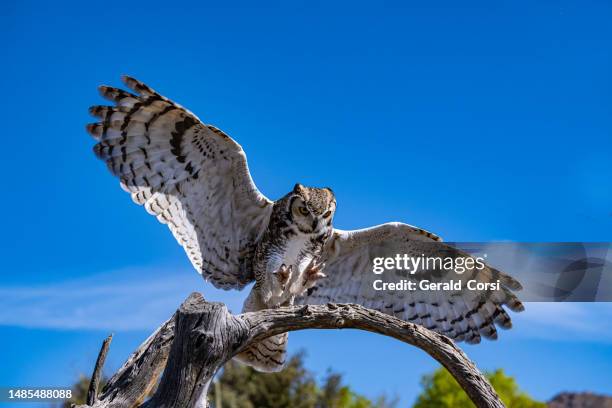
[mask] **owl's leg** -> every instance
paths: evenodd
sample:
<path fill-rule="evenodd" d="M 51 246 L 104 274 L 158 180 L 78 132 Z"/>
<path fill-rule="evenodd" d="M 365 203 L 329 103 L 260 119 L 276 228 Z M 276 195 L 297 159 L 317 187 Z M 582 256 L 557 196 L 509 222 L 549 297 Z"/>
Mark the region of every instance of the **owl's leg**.
<path fill-rule="evenodd" d="M 319 279 L 325 278 L 326 276 L 322 271 L 325 266 L 325 263 L 320 263 L 314 259 L 312 259 L 304 271 L 304 278 L 303 285 L 305 290 L 309 289 L 315 286 Z"/>
<path fill-rule="evenodd" d="M 293 264 L 287 267 L 285 264 L 282 264 L 280 268 L 277 271 L 273 272 L 273 274 L 277 280 L 283 290 L 285 289 L 287 283 L 290 279 L 292 275 Z"/>

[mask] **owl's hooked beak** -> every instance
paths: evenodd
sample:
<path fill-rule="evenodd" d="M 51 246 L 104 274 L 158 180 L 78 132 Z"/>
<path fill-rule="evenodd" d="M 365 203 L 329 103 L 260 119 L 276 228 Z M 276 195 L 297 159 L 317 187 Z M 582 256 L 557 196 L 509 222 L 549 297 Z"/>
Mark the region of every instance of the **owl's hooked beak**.
<path fill-rule="evenodd" d="M 315 218 L 312 223 L 312 230 L 315 231 L 317 227 L 318 223 L 318 218 Z"/>

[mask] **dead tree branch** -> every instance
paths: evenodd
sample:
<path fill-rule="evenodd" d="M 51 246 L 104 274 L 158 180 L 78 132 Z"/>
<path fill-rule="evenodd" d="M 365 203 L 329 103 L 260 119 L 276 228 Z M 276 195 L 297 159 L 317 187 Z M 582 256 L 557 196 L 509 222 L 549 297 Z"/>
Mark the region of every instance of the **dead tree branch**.
<path fill-rule="evenodd" d="M 205 407 L 208 389 L 216 372 L 230 359 L 251 344 L 272 335 L 298 330 L 311 329 L 335 329 L 350 328 L 364 330 L 392 337 L 422 349 L 439 362 L 451 373 L 477 407 L 503 408 L 503 404 L 489 383 L 464 353 L 449 339 L 415 324 L 354 304 L 335 304 L 286 307 L 236 315 L 232 315 L 222 303 L 206 302 L 200 293 L 193 293 L 185 301 L 174 316 L 163 325 L 136 350 L 124 365 L 110 380 L 100 397 L 92 406 L 97 408 L 116 407 Z M 163 374 L 156 392 L 151 399 L 143 403 L 144 396 L 151 390 L 163 369 Z"/>
<path fill-rule="evenodd" d="M 87 405 L 93 406 L 97 399 L 98 389 L 103 366 L 105 362 L 109 347 L 113 337 L 113 334 L 110 334 L 104 341 L 102 345 L 95 364 L 94 370 L 92 374 L 87 394 Z"/>

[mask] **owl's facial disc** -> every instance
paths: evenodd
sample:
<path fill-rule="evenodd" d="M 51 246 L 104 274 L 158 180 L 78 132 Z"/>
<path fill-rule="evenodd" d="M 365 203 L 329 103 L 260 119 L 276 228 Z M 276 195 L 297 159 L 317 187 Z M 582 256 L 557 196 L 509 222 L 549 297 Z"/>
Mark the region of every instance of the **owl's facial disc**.
<path fill-rule="evenodd" d="M 333 217 L 336 207 L 336 202 L 333 193 L 330 189 L 323 189 L 304 187 L 298 183 L 293 190 L 290 205 L 291 216 L 301 232 L 308 233 L 314 233 L 323 232 L 331 227 Z"/>

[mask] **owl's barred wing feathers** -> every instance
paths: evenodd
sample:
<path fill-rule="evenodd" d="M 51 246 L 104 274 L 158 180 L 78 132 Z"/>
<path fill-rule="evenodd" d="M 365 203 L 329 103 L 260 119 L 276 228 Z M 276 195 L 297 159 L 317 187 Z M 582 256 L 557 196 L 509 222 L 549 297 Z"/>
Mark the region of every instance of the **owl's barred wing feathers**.
<path fill-rule="evenodd" d="M 520 283 L 511 277 L 488 266 L 480 270 L 473 268 L 461 274 L 451 271 L 433 270 L 437 267 L 417 271 L 414 275 L 406 272 L 403 265 L 399 269 L 395 266 L 379 275 L 373 273 L 374 258 L 394 258 L 398 254 L 416 258 L 467 258 L 471 256 L 451 246 L 438 242 L 438 238 L 422 230 L 401 223 L 389 223 L 362 230 L 352 231 L 336 230 L 323 256 L 326 265 L 324 271 L 327 276 L 305 295 L 297 299 L 297 303 L 308 304 L 324 304 L 328 302 L 357 303 L 426 327 L 459 341 L 478 343 L 482 337 L 497 339 L 496 324 L 503 328 L 511 328 L 511 320 L 503 306 L 515 311 L 522 311 L 524 307 L 512 291 L 521 289 Z M 385 282 L 414 281 L 418 288 L 413 291 L 374 290 L 373 284 L 376 279 Z M 462 282 L 462 290 L 419 290 L 418 281 L 427 280 L 436 284 L 452 280 Z M 499 290 L 466 290 L 466 283 L 470 280 L 482 283 L 500 282 Z"/>
<path fill-rule="evenodd" d="M 233 139 L 214 127 L 203 123 L 192 113 L 133 78 L 123 77 L 125 83 L 135 94 L 116 88 L 104 86 L 99 87 L 102 96 L 114 102 L 114 106 L 92 106 L 89 113 L 100 118 L 100 122 L 88 125 L 87 129 L 98 142 L 94 148 L 96 155 L 107 163 L 109 170 L 120 179 L 122 188 L 129 192 L 136 203 L 143 206 L 162 223 L 167 224 L 178 242 L 182 245 L 194 267 L 216 286 L 224 289 L 241 288 L 254 279 L 251 263 L 254 248 L 268 224 L 273 203 L 260 193 L 251 178 L 243 149 Z"/>

